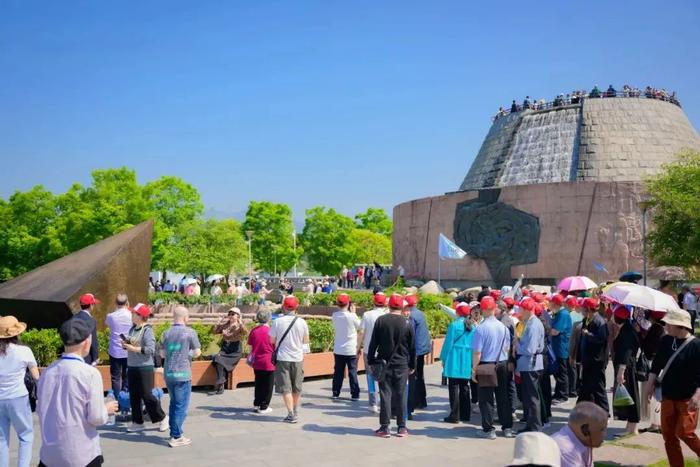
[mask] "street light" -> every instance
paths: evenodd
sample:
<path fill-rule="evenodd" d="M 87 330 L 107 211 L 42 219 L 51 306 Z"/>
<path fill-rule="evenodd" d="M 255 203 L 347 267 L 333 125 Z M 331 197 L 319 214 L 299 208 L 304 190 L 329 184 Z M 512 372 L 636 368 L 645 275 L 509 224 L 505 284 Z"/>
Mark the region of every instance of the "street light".
<path fill-rule="evenodd" d="M 252 236 L 254 231 L 252 230 L 246 230 L 245 232 L 247 236 L 248 240 L 249 259 L 248 263 L 249 277 L 249 283 L 252 279 L 253 274 L 252 269 Z"/>
<path fill-rule="evenodd" d="M 642 222 L 641 229 L 642 227 L 643 247 L 643 285 L 647 286 L 647 249 L 646 226 L 646 221 L 647 213 L 648 209 L 652 206 L 652 202 L 648 199 L 643 200 L 638 203 L 642 210 Z"/>

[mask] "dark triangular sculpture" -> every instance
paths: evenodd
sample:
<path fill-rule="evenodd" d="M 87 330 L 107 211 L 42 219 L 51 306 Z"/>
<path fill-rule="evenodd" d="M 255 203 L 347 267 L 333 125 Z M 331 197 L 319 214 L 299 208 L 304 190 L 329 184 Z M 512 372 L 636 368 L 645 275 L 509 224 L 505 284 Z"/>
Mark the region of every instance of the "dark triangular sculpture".
<path fill-rule="evenodd" d="M 79 310 L 78 299 L 82 293 L 92 293 L 103 302 L 96 307 L 95 316 L 99 327 L 103 327 L 105 315 L 114 309 L 115 298 L 118 293 L 127 293 L 131 303 L 146 302 L 148 293 L 148 281 L 151 265 L 151 253 L 153 221 L 149 220 L 120 233 L 35 269 L 0 285 L 0 315 L 12 315 L 36 328 L 55 328 L 72 315 L 72 310 Z"/>

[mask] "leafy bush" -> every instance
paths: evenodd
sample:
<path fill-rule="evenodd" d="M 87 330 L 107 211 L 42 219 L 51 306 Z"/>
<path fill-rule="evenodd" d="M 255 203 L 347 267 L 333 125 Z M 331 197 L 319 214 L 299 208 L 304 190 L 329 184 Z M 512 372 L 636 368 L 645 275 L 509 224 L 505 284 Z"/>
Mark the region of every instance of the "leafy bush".
<path fill-rule="evenodd" d="M 431 310 L 424 311 L 426 319 L 429 332 L 432 338 L 440 337 L 445 335 L 447 331 L 447 328 L 452 321 L 445 313 L 441 311 Z"/>
<path fill-rule="evenodd" d="M 189 325 L 196 333 L 198 337 L 203 355 L 207 355 L 207 351 L 212 343 L 219 340 L 219 336 L 213 333 L 213 325 L 197 323 L 193 323 Z M 164 332 L 171 327 L 171 323 L 160 323 L 153 326 L 154 333 L 157 343 L 160 343 Z"/>
<path fill-rule="evenodd" d="M 309 330 L 310 346 L 313 353 L 330 351 L 333 347 L 334 341 L 334 328 L 331 320 L 327 319 L 307 319 L 307 323 Z"/>
<path fill-rule="evenodd" d="M 187 296 L 177 293 L 156 292 L 149 294 L 148 300 L 150 304 L 160 303 L 165 304 L 199 305 L 205 304 L 215 304 L 236 305 L 237 295 L 224 294 L 213 297 L 208 294 L 196 296 L 194 295 Z M 256 304 L 259 299 L 259 294 L 249 294 L 242 297 L 242 303 L 248 305 Z"/>
<path fill-rule="evenodd" d="M 98 345 L 100 357 L 102 359 L 106 358 L 107 355 L 108 357 L 110 334 L 110 329 L 104 329 L 98 332 Z"/>
<path fill-rule="evenodd" d="M 57 329 L 31 329 L 20 335 L 21 343 L 30 347 L 39 366 L 47 366 L 55 360 L 63 351 L 63 344 Z"/>

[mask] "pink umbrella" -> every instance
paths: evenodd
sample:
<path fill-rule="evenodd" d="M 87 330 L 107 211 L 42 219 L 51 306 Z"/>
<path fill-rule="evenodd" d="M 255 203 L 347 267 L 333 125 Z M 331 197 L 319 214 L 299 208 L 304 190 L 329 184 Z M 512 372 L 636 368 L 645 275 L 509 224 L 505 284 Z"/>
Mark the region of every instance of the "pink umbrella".
<path fill-rule="evenodd" d="M 563 279 L 558 285 L 558 290 L 575 291 L 579 291 L 593 289 L 599 286 L 594 281 L 589 278 L 585 276 L 571 276 Z"/>

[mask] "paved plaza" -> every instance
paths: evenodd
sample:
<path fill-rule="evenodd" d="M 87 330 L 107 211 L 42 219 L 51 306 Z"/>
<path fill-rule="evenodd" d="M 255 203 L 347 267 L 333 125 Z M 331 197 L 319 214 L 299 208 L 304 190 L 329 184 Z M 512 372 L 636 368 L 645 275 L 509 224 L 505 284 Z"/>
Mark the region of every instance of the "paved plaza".
<path fill-rule="evenodd" d="M 172 449 L 166 445 L 168 435 L 153 428 L 141 433 L 128 434 L 124 432 L 125 424 L 102 428 L 101 437 L 106 466 L 204 466 L 231 465 L 254 466 L 372 466 L 377 465 L 400 466 L 445 466 L 467 461 L 474 466 L 505 466 L 511 458 L 514 440 L 500 437 L 494 441 L 476 439 L 476 430 L 480 427 L 478 413 L 474 413 L 470 424 L 450 425 L 442 422 L 448 407 L 447 388 L 439 385 L 441 368 L 438 364 L 426 367 L 429 399 L 428 410 L 417 412 L 414 420 L 408 423 L 410 437 L 383 439 L 372 436 L 378 425 L 378 417 L 367 410 L 366 395 L 363 391 L 361 403 L 349 400 L 349 391 L 345 388 L 344 399 L 330 400 L 330 378 L 305 382 L 299 423 L 295 425 L 283 424 L 280 419 L 285 415 L 280 395 L 273 398 L 273 414 L 258 415 L 251 412 L 253 387 L 245 387 L 217 396 L 210 396 L 204 391 L 194 391 L 184 433 L 194 441 L 190 446 Z M 625 459 L 639 459 L 645 463 L 664 458 L 660 435 L 645 435 L 643 440 L 626 441 L 596 450 L 595 459 L 621 462 Z M 553 408 L 552 426 L 546 430 L 549 434 L 559 429 L 565 421 L 572 403 Z M 622 422 L 611 421 L 608 438 L 621 431 Z M 34 460 L 38 464 L 39 435 L 37 423 Z M 16 439 L 12 439 L 12 466 L 15 461 Z M 625 443 L 629 446 L 645 445 L 647 449 L 625 449 Z M 167 412 L 167 394 L 162 401 Z M 363 389 L 366 381 L 361 377 Z"/>

